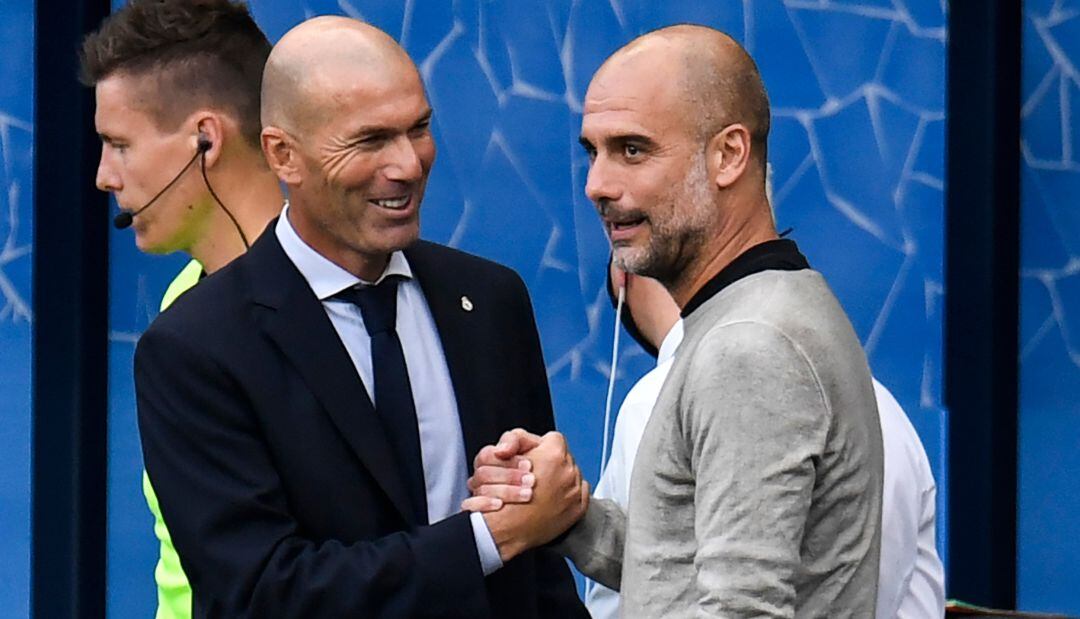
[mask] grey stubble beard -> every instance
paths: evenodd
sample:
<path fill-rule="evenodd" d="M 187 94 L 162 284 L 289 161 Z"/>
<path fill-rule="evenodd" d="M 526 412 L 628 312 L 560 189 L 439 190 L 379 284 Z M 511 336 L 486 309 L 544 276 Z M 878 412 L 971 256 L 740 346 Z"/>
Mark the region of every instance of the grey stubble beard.
<path fill-rule="evenodd" d="M 613 260 L 616 266 L 625 271 L 655 279 L 670 290 L 684 277 L 689 275 L 688 267 L 693 264 L 706 240 L 707 231 L 714 216 L 704 152 L 698 151 L 680 185 L 679 190 L 668 194 L 670 217 L 659 220 L 650 217 L 648 221 L 651 233 L 647 247 L 638 248 L 622 246 L 613 248 Z"/>

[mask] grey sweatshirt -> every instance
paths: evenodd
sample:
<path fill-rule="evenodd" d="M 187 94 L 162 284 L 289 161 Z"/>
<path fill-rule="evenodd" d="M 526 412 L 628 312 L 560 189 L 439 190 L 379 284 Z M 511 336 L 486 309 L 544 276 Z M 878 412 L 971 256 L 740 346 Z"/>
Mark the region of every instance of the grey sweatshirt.
<path fill-rule="evenodd" d="M 584 519 L 575 526 L 560 547 L 587 576 L 622 592 L 624 617 L 725 617 L 872 618 L 877 587 L 882 485 L 882 444 L 871 378 L 863 350 L 843 310 L 819 273 L 808 270 L 766 271 L 745 277 L 720 291 L 685 319 L 685 337 L 644 434 L 632 475 L 628 511 L 607 500 L 593 500 Z"/>

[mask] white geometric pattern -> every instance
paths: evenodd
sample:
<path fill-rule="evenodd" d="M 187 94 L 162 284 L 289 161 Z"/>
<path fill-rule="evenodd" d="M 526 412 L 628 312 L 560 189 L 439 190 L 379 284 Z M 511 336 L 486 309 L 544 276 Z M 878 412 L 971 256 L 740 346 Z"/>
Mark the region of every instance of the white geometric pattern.
<path fill-rule="evenodd" d="M 945 418 L 941 405 L 941 361 L 945 52 L 945 6 L 941 0 L 691 0 L 664 2 L 649 0 L 404 0 L 253 0 L 253 14 L 273 41 L 306 16 L 330 13 L 353 15 L 379 26 L 401 41 L 420 66 L 436 116 L 434 126 L 439 149 L 424 205 L 423 236 L 498 260 L 515 268 L 529 285 L 537 315 L 559 424 L 588 477 L 596 477 L 613 317 L 602 285 L 608 244 L 583 191 L 588 162 L 577 143 L 582 99 L 592 74 L 607 55 L 637 34 L 662 25 L 690 21 L 719 27 L 745 43 L 762 70 L 774 107 L 774 129 L 770 147 L 778 219 L 835 289 L 867 348 L 876 374 L 898 396 L 923 438 L 937 474 L 941 476 Z M 146 615 L 154 602 L 149 582 L 131 566 L 150 565 L 154 549 L 136 485 L 138 453 L 129 385 L 131 344 L 123 341 L 145 329 L 154 300 L 179 265 L 137 255 L 127 234 L 114 236 L 113 317 L 114 340 L 113 421 L 110 507 L 110 611 L 118 616 Z M 632 342 L 624 344 L 618 386 L 622 394 L 650 363 Z M 947 492 L 943 483 L 939 495 L 943 506 Z"/>

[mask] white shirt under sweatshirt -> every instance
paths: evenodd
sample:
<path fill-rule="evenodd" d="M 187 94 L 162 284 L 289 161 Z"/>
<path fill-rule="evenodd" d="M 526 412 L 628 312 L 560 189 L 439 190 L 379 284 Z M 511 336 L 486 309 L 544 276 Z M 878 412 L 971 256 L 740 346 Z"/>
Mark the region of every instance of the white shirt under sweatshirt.
<path fill-rule="evenodd" d="M 936 487 L 924 448 L 908 417 L 890 392 L 875 379 L 874 388 L 883 436 L 884 476 L 880 567 L 876 619 L 908 619 L 939 618 L 944 616 L 944 570 L 936 551 L 935 536 Z M 671 367 L 676 350 L 683 337 L 683 325 L 679 320 L 660 345 L 656 367 L 643 376 L 629 391 L 618 412 L 614 434 L 611 457 L 595 490 L 594 497 L 612 499 L 624 508 L 628 505 L 629 482 L 637 450 L 657 397 Z M 594 619 L 616 619 L 619 615 L 619 593 L 589 580 L 586 591 L 586 606 Z"/>

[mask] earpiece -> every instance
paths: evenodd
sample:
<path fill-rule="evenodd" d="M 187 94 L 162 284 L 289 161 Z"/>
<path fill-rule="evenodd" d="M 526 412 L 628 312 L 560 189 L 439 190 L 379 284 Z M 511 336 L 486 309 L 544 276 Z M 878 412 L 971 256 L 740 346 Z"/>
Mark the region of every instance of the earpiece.
<path fill-rule="evenodd" d="M 198 138 L 197 145 L 197 149 L 199 153 L 204 153 L 211 149 L 213 145 L 212 141 L 203 133 L 199 133 Z"/>

